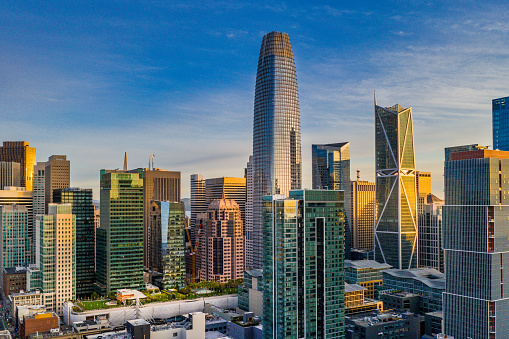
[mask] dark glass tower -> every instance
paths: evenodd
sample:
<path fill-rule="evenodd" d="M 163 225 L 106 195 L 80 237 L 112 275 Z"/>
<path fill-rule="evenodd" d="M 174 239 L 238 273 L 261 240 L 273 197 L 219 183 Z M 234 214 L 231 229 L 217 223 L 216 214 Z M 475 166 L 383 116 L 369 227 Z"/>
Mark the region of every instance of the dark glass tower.
<path fill-rule="evenodd" d="M 492 117 L 493 139 L 493 149 L 497 149 L 505 151 L 509 151 L 509 97 L 502 97 L 504 98 L 492 99 Z"/>
<path fill-rule="evenodd" d="M 287 196 L 290 190 L 301 188 L 301 150 L 299 106 L 296 73 L 292 50 L 288 34 L 280 32 L 270 32 L 263 37 L 258 64 L 255 93 L 253 135 L 253 234 L 247 247 L 253 249 L 252 262 L 247 264 L 249 268 L 262 268 L 262 196 L 267 195 L 281 194 Z"/>
<path fill-rule="evenodd" d="M 375 110 L 376 132 L 375 141 L 376 163 L 376 200 L 375 211 L 376 215 L 375 234 L 375 259 L 379 262 L 388 264 L 398 269 L 408 269 L 417 267 L 418 257 L 417 234 L 417 194 L 414 148 L 412 108 L 404 108 L 397 104 L 391 107 L 385 107 L 377 106 L 375 101 Z"/>
<path fill-rule="evenodd" d="M 94 207 L 92 203 L 92 189 L 69 188 L 57 189 L 53 191 L 53 202 L 58 203 L 70 203 L 72 207 L 71 213 L 76 216 L 76 256 L 78 259 L 76 262 L 76 296 L 81 297 L 89 296 L 94 292 L 95 274 L 95 256 L 90 254 L 95 253 Z"/>

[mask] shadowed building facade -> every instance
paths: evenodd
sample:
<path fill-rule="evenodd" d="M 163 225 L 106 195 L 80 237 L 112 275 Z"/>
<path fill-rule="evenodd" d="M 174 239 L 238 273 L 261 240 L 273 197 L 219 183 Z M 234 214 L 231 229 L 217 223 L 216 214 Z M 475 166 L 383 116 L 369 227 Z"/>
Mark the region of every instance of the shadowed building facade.
<path fill-rule="evenodd" d="M 262 230 L 263 226 L 262 207 L 262 197 L 266 195 L 287 195 L 291 189 L 301 189 L 301 144 L 299 103 L 296 74 L 292 48 L 288 34 L 280 32 L 270 32 L 263 37 L 258 63 L 255 92 L 253 134 L 253 224 L 252 238 L 248 247 L 252 249 L 252 268 L 262 268 Z"/>
<path fill-rule="evenodd" d="M 375 104 L 375 123 L 376 183 L 375 259 L 379 262 L 386 263 L 398 269 L 408 269 L 417 267 L 418 259 L 417 232 L 417 200 L 412 109 L 403 107 L 397 104 L 391 107 L 382 107 Z"/>
<path fill-rule="evenodd" d="M 509 151 L 509 97 L 501 97 L 503 98 L 492 99 L 492 120 L 493 142 L 493 149 L 497 149 L 505 151 Z"/>
<path fill-rule="evenodd" d="M 0 190 L 7 186 L 11 186 L 20 187 L 20 178 L 21 168 L 19 163 L 15 162 L 8 162 L 0 161 Z"/>

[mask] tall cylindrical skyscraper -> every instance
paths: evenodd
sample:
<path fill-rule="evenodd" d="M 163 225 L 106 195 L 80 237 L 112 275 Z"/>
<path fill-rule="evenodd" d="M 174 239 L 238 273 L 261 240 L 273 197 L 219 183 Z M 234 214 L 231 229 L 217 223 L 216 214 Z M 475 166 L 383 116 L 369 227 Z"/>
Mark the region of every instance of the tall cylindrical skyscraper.
<path fill-rule="evenodd" d="M 255 93 L 253 135 L 253 228 L 251 242 L 247 247 L 252 249 L 253 253 L 246 258 L 252 258 L 252 262 L 247 262 L 247 268 L 262 268 L 262 196 L 280 194 L 288 196 L 290 189 L 301 189 L 301 150 L 299 106 L 296 73 L 292 50 L 288 34 L 280 32 L 270 32 L 263 37 L 258 64 Z"/>

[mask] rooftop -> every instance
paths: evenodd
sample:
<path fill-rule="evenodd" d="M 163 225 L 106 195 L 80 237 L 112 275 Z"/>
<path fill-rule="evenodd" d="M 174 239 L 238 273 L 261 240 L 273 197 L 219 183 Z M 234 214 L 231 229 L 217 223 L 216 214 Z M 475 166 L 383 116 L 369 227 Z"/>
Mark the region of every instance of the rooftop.
<path fill-rule="evenodd" d="M 356 316 L 350 317 L 350 320 L 354 322 L 356 326 L 368 327 L 383 323 L 395 322 L 412 317 L 419 316 L 409 312 L 403 313 L 381 313 L 377 315 L 373 316 Z"/>
<path fill-rule="evenodd" d="M 259 277 L 263 276 L 263 270 L 259 269 L 253 269 L 251 270 L 246 270 L 245 272 L 249 275 L 255 277 Z"/>
<path fill-rule="evenodd" d="M 15 267 L 3 268 L 5 274 L 26 274 L 27 269 L 26 267 L 18 266 L 19 267 Z"/>
<path fill-rule="evenodd" d="M 429 268 L 417 268 L 415 269 L 403 270 L 393 269 L 385 270 L 384 273 L 399 278 L 403 278 L 412 279 L 420 281 L 426 285 L 431 288 L 441 289 L 445 289 L 445 276 L 446 275 L 435 269 Z"/>
<path fill-rule="evenodd" d="M 392 268 L 392 266 L 388 264 L 384 263 L 378 263 L 377 261 L 371 260 L 345 260 L 344 263 L 345 268 L 364 269 L 373 269 L 386 270 Z"/>
<path fill-rule="evenodd" d="M 363 291 L 368 289 L 364 287 L 357 284 L 351 284 L 345 283 L 345 293 L 349 293 L 357 291 Z"/>

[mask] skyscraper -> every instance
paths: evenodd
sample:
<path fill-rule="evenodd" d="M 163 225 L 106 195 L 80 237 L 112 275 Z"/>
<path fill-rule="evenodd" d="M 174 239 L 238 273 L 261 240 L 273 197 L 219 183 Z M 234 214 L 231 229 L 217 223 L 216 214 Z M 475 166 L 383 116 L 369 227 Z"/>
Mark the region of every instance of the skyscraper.
<path fill-rule="evenodd" d="M 443 235 L 446 270 L 446 289 L 443 295 L 444 332 L 456 338 L 495 339 L 509 337 L 509 272 L 509 257 L 509 152 L 479 149 L 474 151 L 450 152 L 449 160 L 445 162 L 444 177 L 445 201 L 443 208 Z"/>
<path fill-rule="evenodd" d="M 25 141 L 4 141 L 2 147 L 0 147 L 0 161 L 9 162 L 15 162 L 20 163 L 20 186 L 25 187 L 27 191 L 32 191 L 33 168 L 36 164 L 36 149 L 32 147 L 29 147 L 29 143 Z"/>
<path fill-rule="evenodd" d="M 98 293 L 104 295 L 121 288 L 140 288 L 143 284 L 143 182 L 138 173 L 130 173 L 126 170 L 101 170 L 100 215 L 100 226 L 97 230 L 97 256 L 96 260 L 97 268 L 96 284 Z"/>
<path fill-rule="evenodd" d="M 493 140 L 493 149 L 497 149 L 505 151 L 509 151 L 509 97 L 501 97 L 503 98 L 493 99 L 492 102 L 492 118 Z"/>
<path fill-rule="evenodd" d="M 206 212 L 208 206 L 206 203 L 206 196 L 205 181 L 202 175 L 198 174 L 192 174 L 191 177 L 191 184 L 190 188 L 191 192 L 191 217 L 190 221 L 191 225 L 187 225 L 190 227 L 190 233 L 191 241 L 194 246 L 195 243 L 195 231 L 197 216 L 198 214 Z"/>
<path fill-rule="evenodd" d="M 245 218 L 244 233 L 246 240 L 246 269 L 250 270 L 253 266 L 253 226 L 253 162 L 253 158 L 250 154 L 246 169 L 246 209 Z"/>
<path fill-rule="evenodd" d="M 375 211 L 375 183 L 372 182 L 356 180 L 351 182 L 351 191 L 352 195 L 351 202 L 351 230 L 352 248 L 372 251 L 374 246 L 374 218 L 373 218 Z"/>
<path fill-rule="evenodd" d="M 53 202 L 53 191 L 56 189 L 66 188 L 70 187 L 70 162 L 65 155 L 51 155 L 45 165 L 45 210 L 47 211 L 48 204 Z"/>
<path fill-rule="evenodd" d="M 0 206 L 0 242 L 2 254 L 2 257 L 0 269 L 19 266 L 25 266 L 30 263 L 31 255 L 30 241 L 28 237 L 28 210 L 26 206 L 13 204 L 14 205 L 8 205 Z"/>
<path fill-rule="evenodd" d="M 444 273 L 444 261 L 442 229 L 442 208 L 444 201 L 429 193 L 425 198 L 423 203 L 419 205 L 418 225 L 419 233 L 418 239 L 419 243 L 419 267 L 427 267 L 434 268 Z"/>
<path fill-rule="evenodd" d="M 312 179 L 313 189 L 340 190 L 344 190 L 345 220 L 345 257 L 349 260 L 352 241 L 351 218 L 351 206 L 350 202 L 351 196 L 350 163 L 350 142 L 342 142 L 344 143 L 324 144 L 312 144 Z"/>
<path fill-rule="evenodd" d="M 299 105 L 296 74 L 292 48 L 288 34 L 280 32 L 270 32 L 263 37 L 258 63 L 255 92 L 253 134 L 253 236 L 249 248 L 252 248 L 253 268 L 262 268 L 262 230 L 263 226 L 262 207 L 262 199 L 263 195 L 288 194 L 291 189 L 301 189 L 301 146 Z"/>
<path fill-rule="evenodd" d="M 8 162 L 0 161 L 0 190 L 7 186 L 11 186 L 20 187 L 20 164 L 16 162 Z"/>
<path fill-rule="evenodd" d="M 53 191 L 53 201 L 56 203 L 67 203 L 72 205 L 71 213 L 75 215 L 76 225 L 76 255 L 78 259 L 76 263 L 76 295 L 79 297 L 85 297 L 89 296 L 94 292 L 95 274 L 95 256 L 92 255 L 95 251 L 94 207 L 92 203 L 92 189 L 69 188 L 57 189 Z"/>
<path fill-rule="evenodd" d="M 344 320 L 344 215 L 343 192 L 330 190 L 291 190 L 289 199 L 282 196 L 267 196 L 263 197 L 264 211 L 263 254 L 263 335 L 265 339 L 282 338 L 345 338 Z"/>
<path fill-rule="evenodd" d="M 412 108 L 404 108 L 397 104 L 391 107 L 383 107 L 376 105 L 375 99 L 375 117 L 376 127 L 375 131 L 376 173 L 376 213 L 375 236 L 375 259 L 379 262 L 386 263 L 398 269 L 408 269 L 417 267 L 418 259 L 417 232 L 417 200 Z"/>
<path fill-rule="evenodd" d="M 46 162 L 37 162 L 37 166 L 34 166 L 33 179 L 33 210 L 34 220 L 36 215 L 45 214 L 45 170 Z"/>

